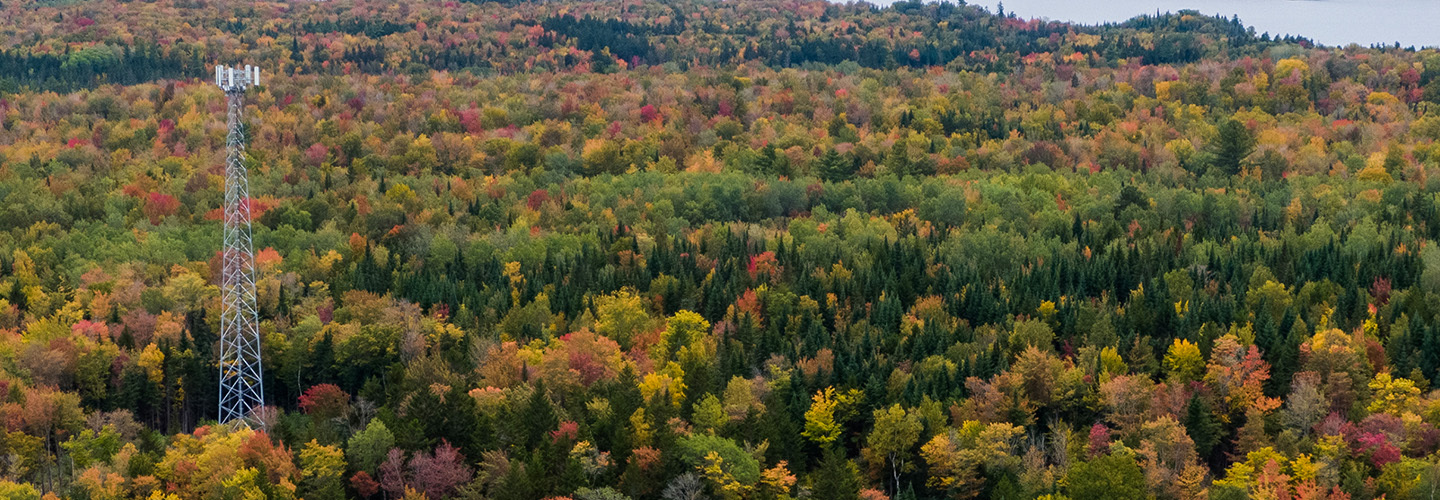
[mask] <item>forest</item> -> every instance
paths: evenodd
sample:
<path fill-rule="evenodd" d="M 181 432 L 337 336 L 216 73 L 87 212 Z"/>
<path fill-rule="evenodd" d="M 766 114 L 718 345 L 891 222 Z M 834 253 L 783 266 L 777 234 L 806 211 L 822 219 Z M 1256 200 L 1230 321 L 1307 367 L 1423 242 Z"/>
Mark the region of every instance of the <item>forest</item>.
<path fill-rule="evenodd" d="M 1327 47 L 1194 12 L 1154 13 L 1099 27 L 1026 19 L 987 6 L 903 1 L 888 7 L 814 0 L 329 0 L 17 0 L 0 5 L 0 368 L 0 498 L 22 500 L 396 499 L 635 500 L 1430 500 L 1440 491 L 1440 372 L 1440 50 L 1385 46 Z M 213 64 L 257 64 L 268 76 L 245 100 L 266 398 L 251 427 L 217 424 L 219 281 L 226 128 L 224 93 L 209 81 Z"/>

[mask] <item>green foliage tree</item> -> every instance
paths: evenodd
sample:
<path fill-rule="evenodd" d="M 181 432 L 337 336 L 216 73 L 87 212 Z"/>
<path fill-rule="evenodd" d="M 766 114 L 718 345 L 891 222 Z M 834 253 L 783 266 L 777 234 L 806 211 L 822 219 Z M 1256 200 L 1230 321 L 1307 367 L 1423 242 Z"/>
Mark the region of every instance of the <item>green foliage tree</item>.
<path fill-rule="evenodd" d="M 858 466 L 837 450 L 826 450 L 816 469 L 809 477 L 810 491 L 818 498 L 830 498 L 840 500 L 859 500 L 862 481 Z"/>
<path fill-rule="evenodd" d="M 395 437 L 380 419 L 372 419 L 365 428 L 357 432 L 347 440 L 345 451 L 345 457 L 352 472 L 367 472 L 373 475 L 395 444 Z"/>
<path fill-rule="evenodd" d="M 874 427 L 866 439 L 866 446 L 861 454 L 871 461 L 884 461 L 890 470 L 894 490 L 897 495 L 901 487 L 901 474 L 914 466 L 910 462 L 912 451 L 918 440 L 923 429 L 919 416 L 913 412 L 907 412 L 901 405 L 896 404 L 884 409 L 878 409 L 873 412 Z"/>
<path fill-rule="evenodd" d="M 1144 500 L 1149 498 L 1146 488 L 1144 473 L 1133 456 L 1122 453 L 1115 453 L 1102 456 L 1093 460 L 1072 465 L 1065 477 L 1065 492 L 1068 497 L 1075 500 Z"/>
<path fill-rule="evenodd" d="M 398 0 L 307 4 L 304 9 L 215 9 L 207 3 L 63 1 L 6 10 L 8 49 L 0 50 L 0 452 L 0 496 L 312 498 L 664 498 L 1033 498 L 1132 492 L 1133 464 L 1095 465 L 1132 455 L 1155 498 L 1357 498 L 1426 496 L 1439 417 L 1426 395 L 1440 371 L 1440 189 L 1429 175 L 1440 158 L 1440 55 L 1398 47 L 1324 47 L 1298 37 L 1257 36 L 1237 20 L 1179 11 L 1101 26 L 1022 22 L 969 4 L 900 2 L 882 9 L 803 0 L 782 5 L 674 2 L 525 4 Z M 185 79 L 206 74 L 218 50 L 277 74 L 247 94 L 246 140 L 267 393 L 264 435 L 208 423 L 215 415 L 218 256 L 213 239 L 225 196 L 214 161 L 224 144 L 221 92 Z"/>
<path fill-rule="evenodd" d="M 1211 146 L 1210 152 L 1214 159 L 1214 166 L 1220 170 L 1224 175 L 1237 175 L 1241 170 L 1245 160 L 1255 148 L 1255 140 L 1250 130 L 1238 120 L 1231 118 L 1223 121 L 1219 124 L 1217 136 Z"/>
<path fill-rule="evenodd" d="M 840 153 L 833 149 L 829 149 L 816 160 L 815 174 L 825 181 L 834 182 L 842 182 L 851 179 L 855 172 L 854 160 Z"/>

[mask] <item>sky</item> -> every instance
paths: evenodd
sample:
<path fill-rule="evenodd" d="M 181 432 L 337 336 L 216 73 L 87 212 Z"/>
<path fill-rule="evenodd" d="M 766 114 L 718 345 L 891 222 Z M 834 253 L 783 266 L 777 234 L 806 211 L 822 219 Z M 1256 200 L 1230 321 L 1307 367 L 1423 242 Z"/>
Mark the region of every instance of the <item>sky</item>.
<path fill-rule="evenodd" d="M 1440 46 L 1440 0 L 1004 0 L 1005 10 L 1024 18 L 1041 18 L 1090 24 L 1122 21 L 1141 14 L 1193 9 L 1205 14 L 1238 15 L 1245 25 L 1254 27 L 1257 33 L 1301 35 L 1324 45 L 1342 46 L 1354 43 L 1366 46 L 1376 44 L 1428 47 Z M 994 12 L 999 0 L 969 0 L 970 4 L 984 7 Z"/>

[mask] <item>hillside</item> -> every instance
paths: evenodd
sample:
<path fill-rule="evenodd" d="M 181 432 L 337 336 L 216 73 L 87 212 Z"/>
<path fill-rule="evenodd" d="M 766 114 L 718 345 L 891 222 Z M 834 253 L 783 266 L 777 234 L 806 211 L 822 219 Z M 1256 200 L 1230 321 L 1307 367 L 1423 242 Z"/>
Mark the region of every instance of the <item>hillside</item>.
<path fill-rule="evenodd" d="M 23 0 L 0 10 L 0 211 L 0 497 L 181 500 L 218 498 L 733 499 L 1423 499 L 1440 485 L 1440 280 L 1440 51 L 1316 47 L 1306 39 L 1258 36 L 1238 21 L 1184 12 L 1095 27 L 1025 20 L 966 5 L 901 3 L 888 8 L 814 1 L 737 0 L 473 2 L 400 0 L 308 2 Z M 209 80 L 213 64 L 258 64 L 268 75 L 245 99 L 267 403 L 256 431 L 215 425 L 225 97 Z"/>

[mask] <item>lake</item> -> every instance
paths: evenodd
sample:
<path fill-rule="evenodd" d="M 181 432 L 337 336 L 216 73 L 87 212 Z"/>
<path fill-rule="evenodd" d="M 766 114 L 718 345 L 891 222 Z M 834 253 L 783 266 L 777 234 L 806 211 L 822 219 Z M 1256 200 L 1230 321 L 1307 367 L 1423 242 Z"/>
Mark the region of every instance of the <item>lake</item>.
<path fill-rule="evenodd" d="M 1302 35 L 1324 45 L 1342 46 L 1354 43 L 1363 45 L 1399 43 L 1403 46 L 1428 47 L 1440 46 L 1440 1 L 1432 0 L 1108 0 L 1101 1 L 1053 0 L 1004 0 L 1005 10 L 1024 18 L 1043 18 L 1087 24 L 1122 21 L 1141 14 L 1193 9 L 1205 14 L 1238 15 L 1245 25 L 1254 27 L 1257 33 Z M 995 11 L 997 2 L 985 0 L 971 3 Z"/>

